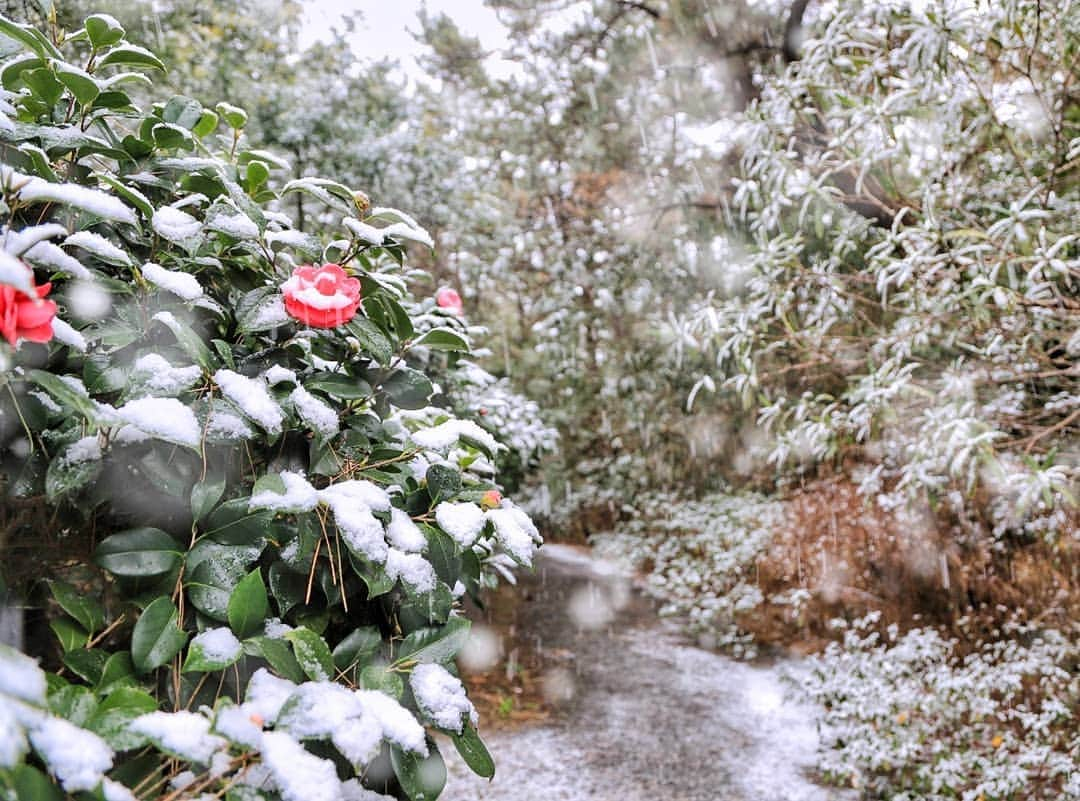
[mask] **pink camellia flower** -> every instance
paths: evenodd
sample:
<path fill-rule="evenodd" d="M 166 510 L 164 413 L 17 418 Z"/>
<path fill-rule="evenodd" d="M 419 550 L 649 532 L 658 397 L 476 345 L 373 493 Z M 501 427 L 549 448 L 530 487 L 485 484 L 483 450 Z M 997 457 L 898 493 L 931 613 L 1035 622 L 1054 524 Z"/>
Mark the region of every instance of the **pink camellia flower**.
<path fill-rule="evenodd" d="M 346 274 L 342 267 L 336 264 L 326 264 L 319 267 L 305 265 L 295 269 L 292 276 L 281 285 L 286 311 L 293 317 L 310 326 L 320 328 L 333 328 L 344 324 L 355 316 L 360 305 L 361 287 L 359 280 Z"/>
<path fill-rule="evenodd" d="M 462 314 L 463 310 L 463 302 L 458 292 L 452 288 L 448 287 L 441 287 L 436 294 L 436 302 L 438 306 L 456 315 Z"/>
<path fill-rule="evenodd" d="M 14 347 L 22 340 L 40 343 L 48 342 L 53 336 L 52 322 L 57 310 L 56 302 L 44 299 L 51 289 L 51 282 L 35 287 L 36 299 L 28 297 L 16 288 L 6 284 L 0 284 L 0 334 Z"/>
<path fill-rule="evenodd" d="M 488 509 L 494 509 L 500 506 L 502 499 L 501 493 L 498 490 L 492 489 L 483 493 L 481 497 L 481 506 Z"/>

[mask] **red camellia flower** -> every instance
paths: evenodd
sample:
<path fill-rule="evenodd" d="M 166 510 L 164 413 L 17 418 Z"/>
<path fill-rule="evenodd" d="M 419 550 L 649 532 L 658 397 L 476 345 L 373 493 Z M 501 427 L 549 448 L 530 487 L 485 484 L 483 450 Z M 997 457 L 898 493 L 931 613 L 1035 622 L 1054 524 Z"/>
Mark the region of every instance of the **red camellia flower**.
<path fill-rule="evenodd" d="M 441 287 L 436 294 L 436 302 L 439 307 L 447 310 L 457 315 L 461 314 L 463 310 L 463 302 L 458 292 L 452 288 L 448 287 Z"/>
<path fill-rule="evenodd" d="M 488 509 L 493 509 L 499 507 L 502 501 L 502 495 L 498 490 L 492 489 L 483 493 L 481 500 L 481 506 Z"/>
<path fill-rule="evenodd" d="M 20 340 L 42 343 L 47 342 L 53 337 L 52 321 L 56 314 L 57 306 L 55 302 L 44 299 L 51 289 L 51 282 L 35 287 L 37 298 L 32 299 L 10 285 L 0 283 L 0 333 L 12 346 L 16 346 Z"/>
<path fill-rule="evenodd" d="M 355 316 L 360 304 L 361 288 L 359 280 L 349 276 L 338 264 L 326 264 L 319 267 L 307 265 L 296 268 L 292 276 L 281 285 L 286 311 L 293 317 L 310 326 L 320 328 L 333 328 L 344 324 Z"/>

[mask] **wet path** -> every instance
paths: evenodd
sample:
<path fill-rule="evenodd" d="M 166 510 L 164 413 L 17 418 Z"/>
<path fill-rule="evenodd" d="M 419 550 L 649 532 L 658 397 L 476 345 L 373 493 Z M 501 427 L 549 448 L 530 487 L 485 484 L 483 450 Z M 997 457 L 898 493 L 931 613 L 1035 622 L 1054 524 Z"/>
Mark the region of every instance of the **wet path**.
<path fill-rule="evenodd" d="M 549 660 L 544 684 L 551 698 L 562 701 L 560 711 L 544 722 L 515 730 L 483 733 L 497 764 L 496 778 L 490 783 L 472 776 L 448 743 L 445 752 L 451 777 L 442 798 L 448 801 L 815 801 L 849 800 L 854 796 L 817 785 L 809 778 L 817 740 L 813 712 L 791 700 L 781 674 L 799 665 L 750 666 L 691 646 L 670 625 L 657 619 L 650 604 L 631 589 L 627 580 L 568 547 L 549 546 L 535 577 L 524 577 L 518 590 L 525 597 L 516 613 L 517 639 L 532 638 L 543 651 L 561 658 Z"/>

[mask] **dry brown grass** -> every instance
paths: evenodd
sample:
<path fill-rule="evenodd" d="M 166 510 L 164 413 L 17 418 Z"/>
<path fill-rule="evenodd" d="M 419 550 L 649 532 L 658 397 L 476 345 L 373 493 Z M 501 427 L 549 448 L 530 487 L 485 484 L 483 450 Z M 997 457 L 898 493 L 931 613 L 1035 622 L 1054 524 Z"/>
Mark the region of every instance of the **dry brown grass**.
<path fill-rule="evenodd" d="M 997 548 L 985 537 L 963 536 L 955 525 L 927 511 L 900 519 L 865 502 L 849 479 L 839 477 L 817 480 L 791 495 L 788 501 L 789 522 L 757 565 L 757 580 L 766 599 L 791 588 L 803 588 L 812 594 L 796 615 L 791 607 L 768 601 L 739 620 L 740 625 L 762 643 L 787 646 L 803 651 L 817 650 L 831 636 L 828 621 L 835 617 L 851 619 L 875 610 L 881 612 L 881 625 L 897 624 L 902 630 L 916 625 L 938 624 L 963 637 L 990 631 L 1007 618 L 1015 617 L 1044 625 L 1063 626 L 1080 618 L 1080 551 L 1071 537 L 1054 546 L 1043 541 L 1011 542 Z M 961 635 L 960 621 L 968 622 Z"/>

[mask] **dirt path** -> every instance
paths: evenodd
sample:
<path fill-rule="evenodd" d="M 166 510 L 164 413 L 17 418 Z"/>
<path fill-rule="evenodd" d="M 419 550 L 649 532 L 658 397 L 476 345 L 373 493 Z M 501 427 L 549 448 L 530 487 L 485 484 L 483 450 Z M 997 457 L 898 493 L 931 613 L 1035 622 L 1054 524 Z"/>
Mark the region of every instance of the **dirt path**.
<path fill-rule="evenodd" d="M 791 701 L 780 675 L 800 667 L 793 663 L 753 667 L 691 646 L 668 624 L 657 619 L 650 603 L 631 589 L 628 580 L 576 550 L 549 545 L 534 577 L 523 578 L 514 624 L 518 641 L 532 640 L 545 652 L 562 656 L 547 673 L 545 687 L 561 703 L 560 711 L 541 724 L 483 734 L 497 762 L 496 778 L 490 783 L 472 776 L 449 744 L 444 749 L 451 775 L 443 797 L 447 801 L 833 801 L 854 796 L 814 784 L 809 776 L 817 740 L 813 712 Z"/>

